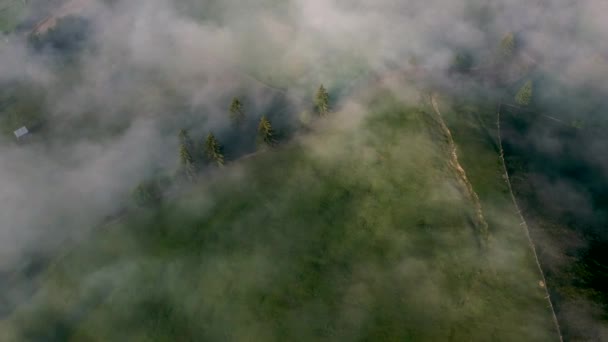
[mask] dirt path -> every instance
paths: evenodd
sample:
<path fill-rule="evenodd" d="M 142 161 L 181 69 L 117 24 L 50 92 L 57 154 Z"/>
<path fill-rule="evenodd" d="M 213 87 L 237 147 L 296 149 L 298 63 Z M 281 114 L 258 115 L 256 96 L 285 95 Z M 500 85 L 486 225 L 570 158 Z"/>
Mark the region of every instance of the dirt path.
<path fill-rule="evenodd" d="M 544 289 L 547 301 L 551 310 L 554 323 L 556 327 L 560 342 L 563 342 L 560 326 L 552 302 L 548 289 L 547 283 L 536 250 L 534 243 L 531 237 L 528 225 L 519 206 L 513 191 L 504 155 L 504 151 L 502 143 L 501 124 L 500 126 L 501 118 L 501 108 L 502 104 L 499 103 L 497 111 L 497 129 L 499 152 L 499 156 L 503 167 L 504 177 L 508 187 L 511 198 L 521 222 L 529 242 L 530 248 L 531 248 L 541 277 L 541 282 L 540 286 Z"/>
<path fill-rule="evenodd" d="M 67 16 L 76 14 L 82 11 L 88 6 L 92 4 L 92 0 L 69 0 L 64 2 L 60 7 L 44 19 L 37 23 L 30 33 L 33 35 L 37 35 L 45 33 L 56 25 L 58 20 L 62 18 Z"/>
<path fill-rule="evenodd" d="M 454 169 L 458 175 L 459 182 L 466 190 L 468 196 L 475 206 L 476 218 L 476 224 L 478 229 L 482 235 L 484 243 L 487 242 L 488 236 L 488 225 L 485 219 L 479 197 L 475 191 L 466 174 L 466 172 L 459 162 L 456 146 L 452 135 L 443 118 L 438 106 L 435 93 L 431 97 L 431 103 L 436 115 L 441 128 L 447 138 L 450 149 L 450 164 Z"/>

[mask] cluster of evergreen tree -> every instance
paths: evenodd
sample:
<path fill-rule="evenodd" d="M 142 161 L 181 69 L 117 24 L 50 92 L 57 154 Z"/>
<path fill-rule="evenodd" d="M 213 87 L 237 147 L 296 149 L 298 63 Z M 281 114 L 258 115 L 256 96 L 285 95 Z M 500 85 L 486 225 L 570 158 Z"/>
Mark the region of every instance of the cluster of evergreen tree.
<path fill-rule="evenodd" d="M 142 207 L 151 206 L 159 202 L 162 196 L 161 190 L 157 184 L 153 181 L 146 181 L 139 184 L 133 191 L 132 195 L 134 200 L 137 205 Z"/>
<path fill-rule="evenodd" d="M 197 147 L 190 137 L 186 130 L 181 130 L 178 135 L 180 142 L 179 152 L 181 173 L 190 181 L 194 181 L 198 172 L 198 164 L 202 161 L 198 159 L 199 154 L 203 158 L 202 162 L 208 164 L 214 164 L 221 167 L 225 162 L 222 145 L 212 132 L 208 134 L 201 147 Z M 276 136 L 271 123 L 267 116 L 263 115 L 260 119 L 257 129 L 257 144 L 259 148 L 273 147 L 276 143 Z M 243 127 L 247 118 L 243 104 L 239 98 L 233 98 L 229 107 L 229 112 L 232 123 L 235 127 Z M 315 106 L 316 112 L 319 116 L 323 116 L 330 112 L 329 103 L 329 94 L 323 85 L 320 85 L 315 96 Z"/>
<path fill-rule="evenodd" d="M 180 142 L 179 149 L 179 156 L 180 166 L 179 173 L 190 181 L 194 181 L 198 173 L 199 169 L 198 165 L 201 163 L 215 164 L 221 167 L 224 163 L 224 156 L 222 151 L 222 147 L 218 141 L 212 133 L 208 134 L 201 146 L 197 146 L 190 137 L 188 131 L 182 129 L 179 133 L 179 138 Z"/>
<path fill-rule="evenodd" d="M 179 162 L 178 177 L 189 182 L 195 182 L 201 167 L 205 165 L 214 165 L 220 168 L 226 163 L 222 145 L 211 131 L 200 143 L 195 143 L 187 130 L 183 129 L 178 132 L 179 144 Z M 140 206 L 150 206 L 160 201 L 162 191 L 160 186 L 153 181 L 146 181 L 139 184 L 133 191 L 133 198 L 135 203 Z M 257 128 L 256 142 L 259 149 L 265 149 L 276 145 L 277 138 L 271 122 L 265 114 L 260 118 Z M 232 124 L 237 128 L 242 128 L 247 120 L 245 109 L 241 100 L 235 97 L 232 100 L 228 110 Z M 329 113 L 329 94 L 322 84 L 318 89 L 314 100 L 316 115 L 323 116 Z"/>

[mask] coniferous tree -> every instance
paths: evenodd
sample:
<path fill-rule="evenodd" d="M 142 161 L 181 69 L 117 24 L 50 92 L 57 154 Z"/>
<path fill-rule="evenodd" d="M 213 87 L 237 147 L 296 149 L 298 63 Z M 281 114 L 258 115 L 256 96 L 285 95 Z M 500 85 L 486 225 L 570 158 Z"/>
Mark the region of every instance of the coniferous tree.
<path fill-rule="evenodd" d="M 266 117 L 267 116 L 262 116 L 259 123 L 258 128 L 258 144 L 261 145 L 271 146 L 275 143 L 274 136 L 274 132 L 272 126 L 270 122 Z"/>
<path fill-rule="evenodd" d="M 139 184 L 132 192 L 132 196 L 135 203 L 136 204 L 141 207 L 146 207 L 151 206 L 157 204 L 160 200 L 162 195 L 160 185 L 155 181 L 144 181 Z"/>
<path fill-rule="evenodd" d="M 189 134 L 187 130 L 183 129 L 181 129 L 178 134 L 178 137 L 181 143 L 184 143 L 188 141 L 189 139 Z"/>
<path fill-rule="evenodd" d="M 318 114 L 322 116 L 326 115 L 329 111 L 329 95 L 327 91 L 323 85 L 321 85 L 318 90 L 315 99 L 315 103 L 316 109 Z"/>
<path fill-rule="evenodd" d="M 194 146 L 192 139 L 190 138 L 188 130 L 184 129 L 181 129 L 179 132 L 178 136 L 180 143 L 181 144 L 185 145 L 188 150 L 191 151 L 193 148 L 193 144 Z"/>
<path fill-rule="evenodd" d="M 235 97 L 232 101 L 229 109 L 230 113 L 231 119 L 234 125 L 239 126 L 244 122 L 246 117 L 244 112 L 243 105 L 239 99 Z"/>
<path fill-rule="evenodd" d="M 213 134 L 211 132 L 207 137 L 205 143 L 205 153 L 208 160 L 215 163 L 219 166 L 224 165 L 224 156 L 222 152 L 222 148 L 220 144 Z"/>
<path fill-rule="evenodd" d="M 527 106 L 531 104 L 533 93 L 533 85 L 531 80 L 529 80 L 522 86 L 516 95 L 515 98 L 516 103 L 522 106 Z"/>
<path fill-rule="evenodd" d="M 190 181 L 194 181 L 196 177 L 197 172 L 197 168 L 195 164 L 191 154 L 188 149 L 185 143 L 181 143 L 179 149 L 179 154 L 180 158 L 181 170 Z"/>
<path fill-rule="evenodd" d="M 502 39 L 501 44 L 501 51 L 500 51 L 503 58 L 507 59 L 511 57 L 514 53 L 516 46 L 515 35 L 511 32 L 510 32 Z"/>
<path fill-rule="evenodd" d="M 473 65 L 473 59 L 471 55 L 469 53 L 465 52 L 460 52 L 456 54 L 455 55 L 452 64 L 451 69 L 457 72 L 462 73 L 466 73 L 470 71 Z"/>

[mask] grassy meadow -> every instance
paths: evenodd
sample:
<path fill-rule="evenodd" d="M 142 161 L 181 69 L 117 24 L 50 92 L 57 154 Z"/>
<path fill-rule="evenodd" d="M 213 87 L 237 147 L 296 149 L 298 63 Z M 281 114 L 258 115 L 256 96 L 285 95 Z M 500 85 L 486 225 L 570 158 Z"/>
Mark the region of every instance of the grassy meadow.
<path fill-rule="evenodd" d="M 472 219 L 474 209 L 450 168 L 448 141 L 437 126 L 430 106 L 414 98 L 402 99 L 386 90 L 377 90 L 361 105 L 353 104 L 313 123 L 313 130 L 274 150 L 263 152 L 207 173 L 176 200 L 168 201 L 156 208 L 137 210 L 118 222 L 97 230 L 91 237 L 64 250 L 44 275 L 41 285 L 29 302 L 0 324 L 2 341 L 190 341 L 213 340 L 238 341 L 381 341 L 549 341 L 557 339 L 547 303 L 538 284 L 538 272 L 502 184 L 497 155 L 492 148 L 477 150 L 462 137 L 485 139 L 485 131 L 467 118 L 454 132 L 463 163 L 481 199 L 490 225 L 490 243 L 486 244 L 476 232 Z"/>
<path fill-rule="evenodd" d="M 19 23 L 24 19 L 27 14 L 28 10 L 28 5 L 22 0 L 2 0 L 0 3 L 0 32 L 7 33 L 12 32 Z"/>

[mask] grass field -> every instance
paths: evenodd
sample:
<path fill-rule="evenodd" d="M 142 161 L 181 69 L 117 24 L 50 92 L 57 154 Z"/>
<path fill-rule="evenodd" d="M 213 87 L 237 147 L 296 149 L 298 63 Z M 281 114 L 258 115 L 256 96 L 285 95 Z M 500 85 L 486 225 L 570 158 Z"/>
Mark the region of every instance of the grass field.
<path fill-rule="evenodd" d="M 469 116 L 456 126 L 447 114 L 464 164 L 486 210 L 491 232 L 490 244 L 483 249 L 472 222 L 473 210 L 450 167 L 447 142 L 426 105 L 398 99 L 387 91 L 378 91 L 364 108 L 353 106 L 317 122 L 315 131 L 273 151 L 233 163 L 220 172 L 211 172 L 180 198 L 153 210 L 143 210 L 98 231 L 89 239 L 68 248 L 46 273 L 41 288 L 28 303 L 0 324 L 0 341 L 93 341 L 198 341 L 202 340 L 275 341 L 328 340 L 457 341 L 549 341 L 557 339 L 549 310 L 538 283 L 537 270 L 500 178 L 498 159 L 490 144 L 478 149 L 466 139 L 485 139 L 482 131 Z"/>
<path fill-rule="evenodd" d="M 27 15 L 28 7 L 23 0 L 2 0 L 0 3 L 0 32 L 7 33 L 12 32 L 15 28 L 20 22 Z"/>
<path fill-rule="evenodd" d="M 497 125 L 497 112 L 498 100 L 492 95 L 476 99 L 470 98 L 466 100 L 445 97 L 443 104 L 446 121 L 451 130 L 460 155 L 461 163 L 466 170 L 470 180 L 480 198 L 484 213 L 489 225 L 490 237 L 490 245 L 494 247 L 494 251 L 501 254 L 493 257 L 501 258 L 503 263 L 515 268 L 509 272 L 505 281 L 516 283 L 524 282 L 530 285 L 537 284 L 534 292 L 546 294 L 543 288 L 546 284 L 540 285 L 541 276 L 538 271 L 540 266 L 536 264 L 533 252 L 529 245 L 529 241 L 520 217 L 510 195 L 502 162 L 499 157 L 499 147 Z M 470 93 L 482 94 L 481 90 L 470 89 Z M 548 298 L 546 298 L 546 306 L 548 313 L 552 310 L 549 306 Z M 508 250 L 508 255 L 503 254 Z"/>
<path fill-rule="evenodd" d="M 30 129 L 41 123 L 44 119 L 43 99 L 42 90 L 38 87 L 29 86 L 15 82 L 10 84 L 6 84 L 0 91 L 0 134 L 7 136 L 12 136 L 14 130 L 24 126 Z"/>

